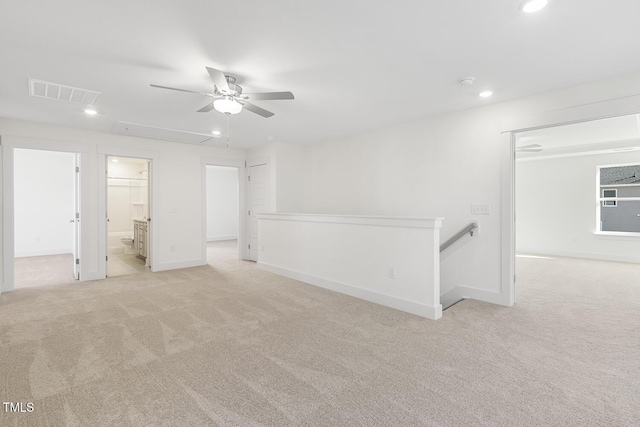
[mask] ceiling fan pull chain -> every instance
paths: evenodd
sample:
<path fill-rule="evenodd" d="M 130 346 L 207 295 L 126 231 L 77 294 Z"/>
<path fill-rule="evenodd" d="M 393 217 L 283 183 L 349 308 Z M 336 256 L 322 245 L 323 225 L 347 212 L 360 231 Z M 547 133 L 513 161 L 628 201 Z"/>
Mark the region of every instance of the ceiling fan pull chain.
<path fill-rule="evenodd" d="M 230 114 L 228 113 L 226 113 L 227 130 L 226 147 L 227 148 L 229 148 L 229 118 Z"/>

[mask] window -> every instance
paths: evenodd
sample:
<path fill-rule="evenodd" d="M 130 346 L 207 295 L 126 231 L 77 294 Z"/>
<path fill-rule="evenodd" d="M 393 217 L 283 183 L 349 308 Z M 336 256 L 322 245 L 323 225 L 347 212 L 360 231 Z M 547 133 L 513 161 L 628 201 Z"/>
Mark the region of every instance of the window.
<path fill-rule="evenodd" d="M 625 233 L 631 233 L 640 235 L 640 164 L 621 165 L 599 166 L 597 171 L 598 175 L 598 208 L 597 213 L 598 231 L 602 232 Z"/>
<path fill-rule="evenodd" d="M 608 198 L 617 198 L 617 189 L 603 189 L 602 192 L 602 197 L 603 199 Z M 602 206 L 605 207 L 617 207 L 617 200 L 602 200 Z"/>

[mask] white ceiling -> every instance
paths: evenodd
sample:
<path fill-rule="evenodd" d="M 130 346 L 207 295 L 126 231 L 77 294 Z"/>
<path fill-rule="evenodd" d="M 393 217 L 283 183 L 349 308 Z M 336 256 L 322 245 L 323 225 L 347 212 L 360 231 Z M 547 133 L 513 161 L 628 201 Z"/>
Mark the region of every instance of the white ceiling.
<path fill-rule="evenodd" d="M 247 111 L 231 117 L 231 147 L 246 148 L 265 144 L 270 136 L 275 141 L 297 144 L 311 144 L 352 135 L 420 118 L 525 96 L 640 70 L 639 28 L 640 0 L 550 0 L 546 9 L 530 16 L 519 11 L 520 0 L 429 0 L 396 2 L 352 0 L 248 0 L 238 1 L 190 0 L 125 1 L 43 0 L 39 1 L 3 1 L 0 7 L 0 117 L 38 121 L 111 132 L 119 121 L 206 134 L 215 129 L 225 130 L 225 115 L 215 112 L 195 113 L 211 99 L 198 95 L 151 88 L 150 83 L 208 92 L 213 88 L 204 66 L 214 67 L 236 76 L 246 92 L 293 91 L 295 101 L 255 101 L 257 105 L 276 113 L 268 120 Z M 99 116 L 86 117 L 78 105 L 27 96 L 29 77 L 103 93 L 97 102 Z M 457 84 L 458 78 L 475 75 L 477 83 L 467 88 Z M 487 87 L 494 91 L 494 97 L 482 100 L 476 94 Z M 220 137 L 204 143 L 225 146 Z"/>

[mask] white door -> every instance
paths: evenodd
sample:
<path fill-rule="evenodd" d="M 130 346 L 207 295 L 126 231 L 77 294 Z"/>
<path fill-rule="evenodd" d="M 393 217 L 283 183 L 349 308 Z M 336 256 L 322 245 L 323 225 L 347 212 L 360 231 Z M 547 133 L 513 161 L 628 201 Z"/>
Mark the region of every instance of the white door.
<path fill-rule="evenodd" d="M 80 267 L 79 263 L 80 257 L 80 163 L 79 154 L 76 154 L 75 159 L 75 171 L 74 190 L 75 194 L 74 198 L 75 202 L 74 207 L 74 248 L 74 276 L 76 280 L 80 280 Z"/>
<path fill-rule="evenodd" d="M 249 186 L 249 207 L 248 211 L 249 219 L 249 246 L 250 260 L 258 261 L 259 244 L 258 237 L 258 227 L 257 214 L 268 211 L 268 168 L 266 164 L 251 166 L 249 170 L 248 182 Z"/>

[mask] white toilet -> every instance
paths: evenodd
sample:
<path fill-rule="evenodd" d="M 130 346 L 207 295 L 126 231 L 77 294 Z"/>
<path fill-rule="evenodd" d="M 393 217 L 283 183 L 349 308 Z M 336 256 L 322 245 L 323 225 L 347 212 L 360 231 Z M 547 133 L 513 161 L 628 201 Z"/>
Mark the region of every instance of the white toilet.
<path fill-rule="evenodd" d="M 135 239 L 131 236 L 127 236 L 120 239 L 123 245 L 125 246 L 124 251 L 125 254 L 133 254 L 134 252 L 133 246 L 134 240 Z"/>

